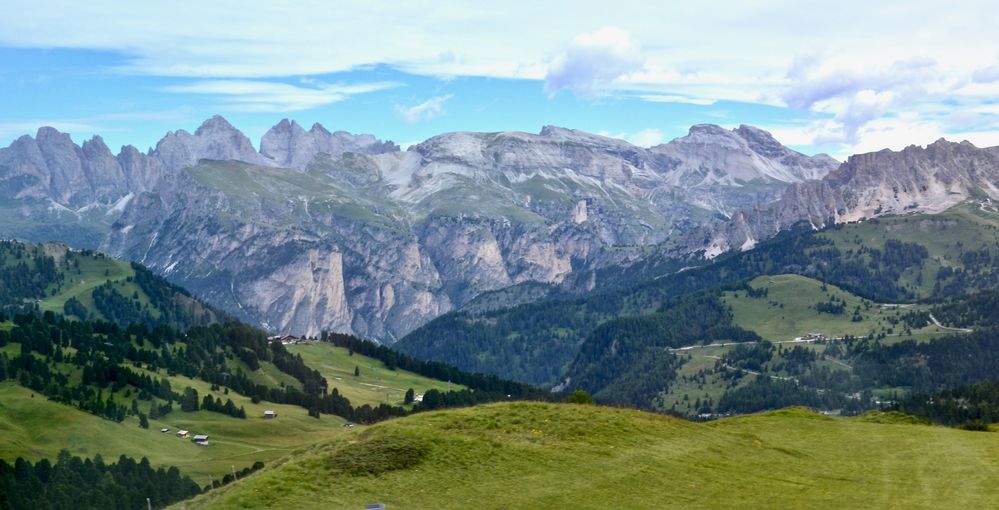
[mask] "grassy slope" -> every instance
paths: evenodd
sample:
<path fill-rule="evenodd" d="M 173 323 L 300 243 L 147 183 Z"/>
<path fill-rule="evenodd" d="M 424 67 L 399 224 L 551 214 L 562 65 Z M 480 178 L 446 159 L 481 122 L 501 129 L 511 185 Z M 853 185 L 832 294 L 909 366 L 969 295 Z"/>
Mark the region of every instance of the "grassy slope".
<path fill-rule="evenodd" d="M 141 302 L 148 303 L 148 298 L 135 282 L 128 282 L 126 278 L 134 276 L 134 271 L 128 263 L 106 257 L 80 257 L 80 274 L 73 270 L 65 271 L 66 281 L 55 294 L 39 301 L 39 308 L 43 311 L 51 311 L 62 314 L 65 302 L 71 298 L 75 297 L 92 313 L 99 318 L 104 318 L 102 314 L 95 308 L 92 295 L 94 289 L 109 280 L 116 284 L 116 290 L 126 296 L 132 296 L 133 292 L 138 292 Z"/>
<path fill-rule="evenodd" d="M 362 508 L 366 503 L 383 502 L 391 508 L 954 508 L 990 506 L 999 493 L 999 442 L 993 434 L 909 424 L 878 424 L 859 419 L 829 418 L 799 408 L 699 424 L 636 411 L 580 406 L 513 403 L 423 414 L 388 422 L 323 443 L 233 485 L 177 506 L 187 508 Z M 377 445 L 402 442 L 428 451 L 421 464 L 379 475 L 336 474 L 348 461 L 360 466 L 377 465 Z M 336 457 L 338 449 L 349 448 L 354 457 Z"/>
<path fill-rule="evenodd" d="M 798 275 L 760 276 L 749 283 L 755 289 L 768 288 L 768 296 L 752 298 L 745 291 L 723 292 L 723 300 L 732 308 L 735 324 L 758 333 L 765 339 L 775 342 L 786 342 L 811 332 L 820 332 L 831 338 L 847 335 L 864 336 L 872 332 L 890 334 L 881 342 L 888 343 L 906 340 L 928 341 L 942 335 L 954 333 L 932 326 L 912 330 L 912 336 L 904 335 L 904 324 L 892 325 L 887 318 L 912 310 L 923 310 L 929 307 L 921 305 L 906 305 L 901 309 L 869 302 L 830 284 L 824 293 L 820 281 Z M 711 399 L 716 403 L 724 392 L 728 382 L 717 373 L 707 375 L 704 383 L 683 381 L 678 378 L 661 397 L 660 409 L 669 409 L 675 405 L 677 410 L 690 413 L 687 404 L 693 405 L 697 399 Z M 683 353 L 690 358 L 682 364 L 677 373 L 682 376 L 693 376 L 701 370 L 713 371 L 717 358 L 725 356 L 734 346 L 719 346 L 693 349 Z M 788 348 L 798 345 L 815 351 L 821 356 L 816 363 L 834 370 L 850 369 L 845 365 L 822 356 L 826 345 L 814 344 L 784 344 Z M 846 311 L 841 315 L 820 314 L 815 308 L 816 304 L 829 301 L 832 296 L 846 301 Z M 852 322 L 853 311 L 859 304 L 864 321 Z M 751 381 L 754 377 L 745 377 L 738 382 L 739 387 Z"/>
<path fill-rule="evenodd" d="M 899 310 L 894 307 L 885 307 L 876 303 L 872 303 L 832 285 L 823 292 L 821 281 L 797 275 L 759 276 L 749 283 L 755 289 L 768 289 L 768 296 L 755 298 L 749 297 L 745 291 L 729 292 L 724 293 L 723 299 L 733 310 L 734 322 L 741 327 L 755 331 L 767 340 L 776 341 L 791 340 L 811 332 L 820 332 L 829 337 L 838 337 L 846 335 L 863 336 L 872 331 L 877 333 L 894 327 L 887 319 L 891 316 L 913 310 L 924 310 L 929 307 L 916 305 Z M 833 297 L 846 301 L 845 313 L 838 315 L 818 312 L 815 307 L 818 303 L 827 302 Z M 913 336 L 918 339 L 928 339 L 943 333 L 939 328 L 929 326 L 913 331 Z M 862 322 L 852 322 L 853 311 L 857 306 L 861 307 Z M 894 326 L 895 333 L 901 332 L 902 326 Z"/>
<path fill-rule="evenodd" d="M 231 470 L 232 466 L 241 469 L 258 460 L 269 462 L 300 448 L 343 431 L 343 420 L 333 416 L 324 416 L 319 420 L 309 417 L 304 408 L 269 403 L 253 404 L 246 398 L 232 393 L 222 398 L 232 398 L 236 404 L 245 407 L 249 418 L 242 420 L 211 412 L 181 412 L 176 404 L 174 412 L 159 420 L 150 420 L 149 430 L 139 428 L 137 418 L 131 416 L 121 423 L 106 420 L 65 405 L 49 401 L 43 396 L 11 382 L 0 383 L 0 433 L 4 439 L 0 444 L 0 457 L 9 461 L 21 455 L 34 460 L 44 458 L 54 459 L 61 448 L 66 448 L 76 455 L 91 457 L 98 453 L 110 460 L 123 454 L 137 458 L 147 456 L 154 465 L 177 466 L 185 474 L 191 475 L 201 485 L 207 485 L 209 473 L 218 478 Z M 172 433 L 181 428 L 210 435 L 211 446 L 204 448 L 177 437 Z M 209 392 L 208 384 L 176 376 L 170 382 L 180 388 L 189 385 L 198 389 L 201 396 Z M 265 408 L 278 411 L 278 418 L 269 421 L 261 418 Z M 166 435 L 158 431 L 167 426 L 172 432 Z M 145 413 L 148 404 L 140 403 L 141 408 Z"/>
<path fill-rule="evenodd" d="M 927 248 L 929 256 L 922 271 L 921 285 L 917 283 L 919 272 L 910 270 L 903 274 L 900 280 L 905 285 L 917 289 L 922 297 L 927 297 L 932 290 L 937 272 L 942 267 L 960 268 L 964 266 L 956 254 L 962 251 L 994 248 L 999 241 L 999 214 L 982 209 L 977 203 L 970 202 L 961 204 L 941 213 L 930 215 L 922 214 L 905 216 L 881 218 L 875 223 L 869 222 L 847 225 L 840 229 L 823 232 L 821 235 L 832 240 L 841 250 L 858 249 L 861 245 L 882 249 L 886 240 L 893 239 L 917 243 Z"/>
<path fill-rule="evenodd" d="M 388 403 L 394 405 L 402 405 L 405 392 L 411 387 L 416 394 L 422 394 L 429 389 L 448 390 L 449 383 L 428 378 L 403 370 L 388 370 L 381 361 L 356 354 L 350 356 L 348 350 L 324 343 L 286 346 L 291 353 L 301 355 L 307 365 L 319 371 L 327 380 L 330 391 L 335 388 L 355 406 L 366 404 L 377 405 L 385 402 L 388 394 Z M 465 387 L 452 383 L 451 389 L 457 391 Z M 353 376 L 355 367 L 360 368 L 360 377 Z"/>

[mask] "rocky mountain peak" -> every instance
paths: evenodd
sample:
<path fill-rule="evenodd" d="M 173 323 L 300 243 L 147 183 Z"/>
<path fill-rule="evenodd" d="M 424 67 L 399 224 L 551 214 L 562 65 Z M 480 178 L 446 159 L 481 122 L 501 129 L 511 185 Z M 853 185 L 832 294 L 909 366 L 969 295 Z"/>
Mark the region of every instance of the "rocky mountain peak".
<path fill-rule="evenodd" d="M 172 171 L 196 164 L 200 159 L 229 160 L 236 160 L 259 165 L 268 165 L 272 163 L 257 152 L 248 138 L 221 116 L 215 115 L 202 124 L 193 135 L 183 130 L 170 132 L 158 142 L 152 155 L 161 161 L 166 168 Z"/>
<path fill-rule="evenodd" d="M 226 119 L 220 115 L 213 115 L 212 117 L 204 121 L 195 132 L 195 136 L 208 136 L 213 134 L 222 133 L 232 135 L 236 133 L 242 134 L 230 123 Z"/>
<path fill-rule="evenodd" d="M 314 134 L 330 135 L 331 134 L 321 123 L 317 122 L 312 125 L 309 131 Z"/>
<path fill-rule="evenodd" d="M 669 181 L 686 187 L 743 186 L 752 182 L 760 184 L 788 184 L 821 178 L 837 167 L 840 163 L 825 155 L 811 157 L 793 150 L 779 143 L 769 132 L 755 127 L 743 125 L 733 130 L 729 130 L 715 124 L 699 124 L 691 127 L 687 135 L 650 149 L 656 153 L 678 162 L 668 177 Z"/>
<path fill-rule="evenodd" d="M 738 247 L 748 238 L 763 239 L 798 222 L 807 221 L 819 228 L 831 221 L 839 223 L 886 215 L 922 212 L 933 213 L 945 210 L 982 192 L 994 199 L 999 198 L 999 148 L 978 148 L 969 143 L 956 143 L 941 139 L 925 147 L 911 145 L 900 151 L 885 150 L 850 156 L 845 163 L 822 179 L 795 184 L 787 188 L 780 200 L 764 208 L 745 212 L 745 223 L 750 227 L 742 232 L 733 232 L 731 224 L 716 234 L 716 245 L 729 248 Z"/>
<path fill-rule="evenodd" d="M 271 162 L 279 166 L 301 169 L 306 169 L 321 153 L 336 158 L 347 152 L 367 154 L 379 154 L 399 151 L 398 146 L 391 142 L 383 142 L 371 135 L 354 135 L 345 131 L 338 131 L 331 133 L 319 123 L 315 123 L 310 130 L 306 131 L 294 121 L 284 119 L 266 132 L 261 140 L 260 153 Z"/>

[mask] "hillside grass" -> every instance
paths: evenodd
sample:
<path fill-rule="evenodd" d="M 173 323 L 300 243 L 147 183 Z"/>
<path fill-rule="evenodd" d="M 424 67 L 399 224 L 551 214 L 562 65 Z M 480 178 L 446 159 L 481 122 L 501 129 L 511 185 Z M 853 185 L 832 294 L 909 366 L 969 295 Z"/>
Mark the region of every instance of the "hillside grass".
<path fill-rule="evenodd" d="M 757 277 L 748 283 L 754 290 L 767 289 L 769 295 L 761 297 L 750 297 L 745 290 L 723 292 L 723 301 L 732 308 L 734 324 L 755 332 L 765 339 L 772 341 L 788 341 L 815 331 L 833 339 L 847 335 L 864 336 L 871 332 L 897 335 L 905 330 L 904 323 L 892 324 L 889 319 L 913 311 L 926 311 L 930 307 L 923 305 L 906 305 L 902 308 L 868 301 L 833 285 L 824 285 L 816 280 L 798 275 L 787 274 Z M 912 329 L 912 336 L 905 335 L 905 339 L 928 340 L 949 332 L 933 326 Z M 817 311 L 818 303 L 828 302 L 832 298 L 846 302 L 844 313 L 837 315 Z M 862 321 L 852 322 L 854 311 L 859 306 Z"/>
<path fill-rule="evenodd" d="M 406 391 L 412 388 L 416 394 L 423 394 L 430 389 L 435 389 L 445 392 L 449 389 L 457 391 L 465 388 L 463 386 L 429 378 L 401 369 L 388 370 L 381 361 L 355 353 L 351 356 L 348 350 L 328 343 L 313 343 L 300 345 L 290 345 L 286 348 L 293 354 L 301 355 L 308 366 L 319 371 L 327 381 L 329 391 L 335 388 L 355 406 L 366 404 L 374 406 L 383 403 L 394 405 L 402 405 Z M 354 376 L 355 367 L 359 368 L 360 376 Z"/>
<path fill-rule="evenodd" d="M 796 408 L 699 424 L 639 411 L 572 405 L 509 403 L 422 414 L 387 422 L 315 445 L 239 482 L 174 506 L 178 508 L 363 508 L 366 503 L 385 503 L 388 508 L 630 508 L 975 508 L 992 506 L 999 492 L 999 439 L 993 434 L 914 424 L 894 418 L 882 420 L 833 418 Z"/>
<path fill-rule="evenodd" d="M 43 458 L 54 459 L 63 447 L 82 457 L 92 457 L 98 453 L 109 461 L 123 454 L 137 459 L 144 456 L 157 466 L 177 466 L 184 474 L 192 476 L 199 485 L 208 485 L 210 475 L 219 479 L 234 467 L 238 470 L 259 461 L 270 462 L 317 441 L 342 433 L 344 421 L 338 417 L 325 415 L 318 419 L 307 416 L 307 411 L 300 407 L 268 403 L 252 404 L 249 399 L 231 392 L 227 395 L 214 394 L 223 398 L 232 398 L 236 405 L 245 407 L 248 418 L 239 419 L 208 411 L 182 412 L 175 403 L 173 412 L 161 419 L 149 420 L 149 429 L 139 428 L 137 417 L 129 417 L 120 423 L 98 417 L 69 406 L 48 400 L 42 395 L 10 382 L 0 383 L 0 458 L 11 461 L 20 455 L 33 461 Z M 179 428 L 189 430 L 192 434 L 209 434 L 210 447 L 201 447 L 174 435 Z M 208 385 L 180 377 L 170 379 L 176 389 L 188 385 L 198 388 L 200 396 L 208 393 Z M 264 409 L 275 410 L 279 416 L 274 419 L 263 419 Z M 140 410 L 148 412 L 148 403 L 140 401 Z M 170 433 L 161 433 L 160 428 L 170 428 Z"/>
<path fill-rule="evenodd" d="M 819 235 L 829 239 L 841 250 L 857 250 L 864 246 L 882 249 L 888 238 L 917 243 L 927 248 L 929 256 L 921 270 L 909 269 L 901 275 L 900 282 L 905 287 L 916 289 L 920 297 L 930 297 L 937 273 L 941 267 L 961 268 L 965 267 L 958 255 L 961 251 L 987 249 L 994 250 L 999 240 L 999 214 L 972 201 L 963 203 L 937 214 L 920 214 L 880 218 L 876 220 L 845 225 L 841 228 L 825 231 Z"/>

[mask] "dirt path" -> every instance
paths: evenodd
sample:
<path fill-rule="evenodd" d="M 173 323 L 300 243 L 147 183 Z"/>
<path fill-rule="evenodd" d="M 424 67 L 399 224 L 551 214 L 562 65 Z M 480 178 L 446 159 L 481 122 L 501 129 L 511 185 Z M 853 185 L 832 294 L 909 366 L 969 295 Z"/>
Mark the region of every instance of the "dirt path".
<path fill-rule="evenodd" d="M 970 328 L 950 327 L 942 325 L 934 316 L 931 312 L 929 316 L 933 324 L 939 328 L 946 330 L 959 332 L 970 333 L 974 330 Z"/>

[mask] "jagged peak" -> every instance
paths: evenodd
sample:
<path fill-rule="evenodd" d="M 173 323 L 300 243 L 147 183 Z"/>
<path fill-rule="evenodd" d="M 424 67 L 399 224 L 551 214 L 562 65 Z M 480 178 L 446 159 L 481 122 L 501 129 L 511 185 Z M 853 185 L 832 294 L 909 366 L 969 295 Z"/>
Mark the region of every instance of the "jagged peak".
<path fill-rule="evenodd" d="M 49 126 L 43 126 L 39 127 L 36 133 L 35 139 L 41 141 L 41 140 L 56 139 L 61 138 L 70 139 L 70 135 L 68 133 L 64 133 L 53 127 Z"/>
<path fill-rule="evenodd" d="M 730 131 L 716 124 L 702 123 L 704 124 L 696 124 L 691 126 L 688 131 L 688 135 L 694 135 L 700 133 L 715 135 L 726 135 L 730 134 Z"/>
<path fill-rule="evenodd" d="M 102 137 L 98 135 L 94 135 L 90 139 L 83 142 L 82 149 L 85 152 L 102 152 L 111 155 L 111 152 Z"/>
<path fill-rule="evenodd" d="M 763 140 L 769 142 L 779 143 L 768 130 L 749 125 L 741 124 L 734 131 L 747 140 Z"/>
<path fill-rule="evenodd" d="M 320 122 L 315 122 L 312 126 L 309 131 L 312 133 L 320 133 L 326 135 L 331 135 L 330 131 L 328 131 Z"/>
<path fill-rule="evenodd" d="M 216 114 L 202 123 L 200 127 L 195 132 L 195 136 L 200 136 L 206 133 L 224 131 L 233 131 L 238 132 L 238 130 L 221 115 Z"/>
<path fill-rule="evenodd" d="M 562 136 L 577 134 L 579 132 L 573 129 L 552 125 L 546 125 L 542 127 L 540 132 L 540 136 L 545 136 L 549 137 Z"/>

